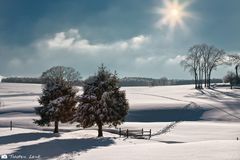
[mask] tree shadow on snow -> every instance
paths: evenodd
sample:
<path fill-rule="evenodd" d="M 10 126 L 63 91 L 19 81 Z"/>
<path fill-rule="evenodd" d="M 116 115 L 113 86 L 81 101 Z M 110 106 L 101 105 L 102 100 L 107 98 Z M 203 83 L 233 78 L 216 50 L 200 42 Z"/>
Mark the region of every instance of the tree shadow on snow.
<path fill-rule="evenodd" d="M 39 96 L 42 94 L 38 93 L 20 93 L 18 94 L 10 94 L 4 95 L 0 95 L 0 98 L 5 98 L 16 97 L 29 96 Z"/>
<path fill-rule="evenodd" d="M 240 94 L 239 94 L 232 92 L 222 91 L 215 89 L 210 88 L 212 89 L 197 90 L 198 92 L 192 94 L 188 94 L 188 95 L 184 97 L 200 98 L 201 99 L 208 99 L 221 100 L 228 99 L 228 97 L 235 98 L 240 98 Z M 229 96 L 227 97 L 224 96 Z"/>
<path fill-rule="evenodd" d="M 226 92 L 214 89 L 210 89 L 221 94 L 234 98 L 240 98 L 240 95 L 233 92 L 228 92 L 224 91 Z"/>
<path fill-rule="evenodd" d="M 240 111 L 239 107 L 240 103 L 238 99 L 240 95 L 235 93 L 229 92 L 225 92 L 214 89 L 204 89 L 206 90 L 202 90 L 195 94 L 186 96 L 187 97 L 197 98 L 204 99 L 209 99 L 215 102 L 217 102 L 222 104 L 226 107 L 219 107 L 218 105 L 214 105 L 207 103 L 206 104 L 206 105 L 211 107 L 230 116 L 230 119 L 235 121 L 235 120 L 239 121 L 240 119 L 239 114 L 240 116 Z M 219 119 L 214 119 L 217 120 L 226 120 L 226 119 L 219 117 Z M 236 98 L 232 100 L 228 98 L 230 97 L 232 98 Z M 204 95 L 204 97 L 200 97 L 203 95 Z M 227 96 L 229 96 L 228 97 L 224 97 Z"/>
<path fill-rule="evenodd" d="M 168 144 L 175 144 L 180 143 L 184 143 L 186 142 L 174 141 L 157 141 L 160 142 Z"/>
<path fill-rule="evenodd" d="M 13 153 L 12 154 L 16 155 L 20 155 L 24 156 L 29 157 L 29 155 L 40 155 L 41 160 L 42 159 L 46 159 L 53 158 L 59 156 L 63 154 L 67 154 L 76 152 L 80 152 L 87 151 L 87 150 L 99 147 L 108 146 L 115 143 L 114 142 L 111 138 L 87 138 L 83 139 L 55 139 L 51 141 L 46 142 L 32 145 L 24 146 L 20 147 L 20 149 Z"/>
<path fill-rule="evenodd" d="M 193 98 L 204 99 L 208 99 L 221 100 L 226 99 L 223 94 L 216 92 L 215 92 L 212 90 L 208 91 L 210 90 L 202 90 L 198 89 L 197 91 L 199 92 L 192 93 L 185 96 L 185 97 L 190 98 L 188 97 Z"/>
<path fill-rule="evenodd" d="M 16 143 L 30 141 L 37 140 L 41 138 L 48 138 L 55 137 L 55 135 L 51 133 L 41 133 L 35 132 L 37 133 L 24 133 L 11 135 L 3 136 L 0 137 L 0 145 L 8 144 L 12 143 Z"/>
<path fill-rule="evenodd" d="M 170 108 L 166 109 L 158 109 L 134 110 L 130 110 L 127 116 L 126 121 L 129 122 L 163 122 L 182 121 L 194 121 L 201 120 L 201 118 L 204 112 L 208 111 L 208 109 L 200 108 L 197 109 L 193 108 L 186 109 L 178 108 Z"/>

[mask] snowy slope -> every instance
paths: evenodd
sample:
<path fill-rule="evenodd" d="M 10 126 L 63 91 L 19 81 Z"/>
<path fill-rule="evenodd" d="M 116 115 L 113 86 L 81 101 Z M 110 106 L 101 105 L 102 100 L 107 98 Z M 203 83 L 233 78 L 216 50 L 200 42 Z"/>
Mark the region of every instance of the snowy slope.
<path fill-rule="evenodd" d="M 240 141 L 235 140 L 240 136 L 240 90 L 231 90 L 227 88 L 218 88 L 214 90 L 207 89 L 202 91 L 194 90 L 192 85 L 178 86 L 152 87 L 123 87 L 122 90 L 125 90 L 130 104 L 130 111 L 127 117 L 127 122 L 118 127 L 125 129 L 152 129 L 153 137 L 149 140 L 119 138 L 117 134 L 104 132 L 105 138 L 96 138 L 97 132 L 95 127 L 85 130 L 75 128 L 76 124 L 60 124 L 60 136 L 52 134 L 52 127 L 39 127 L 34 124 L 32 119 L 38 118 L 34 112 L 34 107 L 39 106 L 38 102 L 38 98 L 41 93 L 41 85 L 35 84 L 20 84 L 0 83 L 0 99 L 1 103 L 0 112 L 0 154 L 29 155 L 40 155 L 42 159 L 84 159 L 88 160 L 121 159 L 135 159 L 140 160 L 153 159 L 176 160 L 174 159 L 187 160 L 195 159 L 200 160 L 240 160 Z M 13 130 L 9 131 L 9 121 L 13 121 Z M 166 132 L 162 132 L 165 128 L 172 125 Z M 181 121 L 175 123 L 176 118 Z M 103 128 L 107 129 L 107 125 Z"/>
<path fill-rule="evenodd" d="M 125 90 L 130 106 L 130 111 L 126 120 L 129 122 L 170 122 L 178 120 L 191 121 L 203 120 L 220 121 L 227 121 L 240 122 L 240 90 L 235 89 L 231 90 L 227 88 L 219 88 L 215 90 L 211 90 L 207 89 L 202 91 L 194 90 L 192 85 L 187 85 L 183 86 L 175 86 L 153 87 L 123 87 L 122 90 Z M 0 125 L 4 125 L 5 123 L 9 123 L 9 119 L 16 119 L 16 123 L 23 125 L 32 125 L 32 118 L 37 118 L 34 112 L 34 107 L 39 106 L 38 101 L 39 96 L 41 93 L 41 85 L 35 84 L 20 84 L 0 83 L 0 99 L 4 107 L 0 108 L 1 115 L 0 120 Z M 19 122 L 18 119 L 21 119 L 23 116 L 26 120 Z"/>
<path fill-rule="evenodd" d="M 100 160 L 111 159 L 120 160 L 124 159 L 143 160 L 153 160 L 157 159 L 172 160 L 190 160 L 194 159 L 199 160 L 238 160 L 240 157 L 239 147 L 240 149 L 240 142 L 234 139 L 228 140 L 227 136 L 222 140 L 210 139 L 202 141 L 190 142 L 184 142 L 184 137 L 177 138 L 182 142 L 165 141 L 162 137 L 160 142 L 155 139 L 149 140 L 119 138 L 117 135 L 104 132 L 105 138 L 95 138 L 97 132 L 93 130 L 82 130 L 73 132 L 63 133 L 59 136 L 45 131 L 39 131 L 28 129 L 22 129 L 16 128 L 12 131 L 6 128 L 1 128 L 0 130 L 3 135 L 0 139 L 0 148 L 1 146 L 0 154 L 8 154 L 9 158 L 12 155 L 20 155 L 29 157 L 29 155 L 38 156 L 43 159 L 60 159 L 64 160 L 68 159 L 91 160 Z M 228 127 L 234 128 L 237 126 L 229 124 Z M 222 136 L 229 132 L 223 130 Z M 179 129 L 183 132 L 187 132 L 185 130 Z M 187 128 L 191 129 L 188 124 Z M 209 126 L 213 124 L 205 124 Z M 206 131 L 199 129 L 201 131 L 206 132 Z"/>
<path fill-rule="evenodd" d="M 237 106 L 240 106 L 240 90 L 236 89 L 232 90 L 228 88 L 217 88 L 216 90 L 208 89 L 201 91 L 193 89 L 192 85 L 185 85 L 181 86 L 175 86 L 153 87 L 132 87 L 122 88 L 126 91 L 130 104 L 131 110 L 134 110 L 133 114 L 140 114 L 144 113 L 145 121 L 151 121 L 152 117 L 153 121 L 173 121 L 177 113 L 186 114 L 183 112 L 178 112 L 177 108 L 178 109 L 187 108 L 188 106 L 190 115 L 194 115 L 196 117 L 187 117 L 191 120 L 208 120 L 235 121 L 240 121 L 240 108 Z M 155 117 L 159 115 L 163 117 L 158 120 L 153 117 L 154 114 L 158 114 Z M 139 117 L 143 120 L 144 117 Z M 149 117 L 146 117 L 148 114 L 149 113 Z M 189 113 L 185 117 L 189 116 Z M 136 118 L 138 121 L 140 120 Z"/>

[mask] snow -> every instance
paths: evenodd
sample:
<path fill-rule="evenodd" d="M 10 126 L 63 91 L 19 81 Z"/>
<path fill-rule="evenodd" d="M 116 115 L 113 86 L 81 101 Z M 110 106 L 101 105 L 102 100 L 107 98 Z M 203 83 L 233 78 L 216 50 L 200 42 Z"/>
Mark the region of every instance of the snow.
<path fill-rule="evenodd" d="M 154 136 L 149 140 L 129 138 L 121 138 L 116 134 L 117 130 L 113 128 L 104 127 L 104 138 L 96 138 L 97 134 L 96 126 L 85 130 L 75 127 L 77 123 L 71 124 L 60 124 L 60 134 L 52 134 L 53 127 L 39 127 L 34 124 L 32 120 L 38 118 L 34 112 L 34 107 L 39 106 L 38 99 L 41 92 L 41 85 L 33 84 L 20 84 L 0 83 L 0 99 L 1 103 L 0 112 L 0 155 L 7 154 L 10 159 L 18 156 L 24 156 L 21 158 L 30 159 L 30 154 L 33 159 L 61 159 L 100 160 L 110 159 L 119 160 L 125 159 L 138 160 L 153 160 L 157 159 L 172 160 L 190 160 L 194 159 L 201 160 L 240 160 L 240 142 L 236 137 L 240 138 L 240 90 L 235 89 L 231 90 L 224 87 L 214 90 L 206 89 L 202 91 L 194 90 L 192 85 L 155 87 L 124 87 L 121 89 L 126 91 L 126 95 L 130 105 L 130 111 L 126 122 L 119 126 L 123 129 L 139 129 L 144 128 L 144 130 L 151 129 Z M 9 124 L 11 120 L 13 123 L 13 130 L 9 130 Z M 180 120 L 175 122 L 176 119 Z M 20 157 L 14 159 L 20 159 Z"/>
<path fill-rule="evenodd" d="M 1 84 L 1 80 L 5 78 L 7 78 L 1 75 L 0 76 L 0 82 Z"/>
<path fill-rule="evenodd" d="M 240 101 L 239 102 L 240 94 L 240 90 L 233 90 L 226 88 L 221 88 L 214 90 L 210 89 L 206 89 L 202 91 L 197 90 L 193 89 L 193 85 L 186 85 L 182 86 L 177 86 L 155 87 L 134 87 L 122 88 L 127 91 L 127 98 L 129 99 L 130 107 L 134 114 L 139 114 L 140 110 L 144 112 L 145 119 L 149 112 L 149 116 L 146 120 L 154 119 L 152 120 L 155 121 L 153 114 L 159 111 L 166 111 L 166 117 L 165 121 L 170 121 L 175 119 L 172 118 L 176 115 L 174 111 L 181 109 L 190 105 L 190 108 L 198 108 L 199 114 L 196 114 L 196 117 L 189 117 L 190 119 L 192 118 L 195 120 L 209 120 L 220 121 L 218 120 L 227 121 L 240 121 L 240 107 L 239 109 Z"/>
<path fill-rule="evenodd" d="M 12 132 L 7 128 L 1 128 L 0 131 L 4 134 L 0 138 L 1 149 L 0 154 L 17 155 L 24 155 L 28 157 L 30 154 L 36 156 L 40 155 L 41 159 L 75 159 L 88 160 L 114 159 L 118 160 L 125 159 L 134 159 L 138 160 L 145 159 L 153 160 L 158 158 L 171 160 L 180 159 L 178 160 L 193 159 L 204 160 L 208 159 L 229 160 L 229 159 L 236 160 L 240 159 L 240 154 L 239 150 L 240 146 L 240 142 L 234 139 L 230 139 L 227 135 L 224 134 L 229 132 L 224 130 L 220 134 L 224 137 L 220 137 L 212 139 L 212 135 L 208 137 L 208 133 L 205 131 L 205 135 L 200 138 L 196 135 L 196 140 L 194 137 L 191 141 L 187 142 L 183 139 L 192 139 L 187 137 L 188 135 L 182 135 L 176 138 L 181 141 L 168 141 L 166 137 L 158 138 L 154 138 L 150 140 L 120 138 L 112 133 L 104 132 L 105 137 L 101 138 L 96 138 L 96 130 L 82 130 L 64 133 L 56 135 L 46 131 L 40 131 L 28 129 L 15 128 Z M 202 124 L 201 129 L 197 129 L 203 133 L 203 129 L 214 126 L 213 123 L 206 122 L 206 124 Z M 194 125 L 190 122 L 185 125 L 183 122 L 182 126 L 189 129 L 193 126 L 201 123 L 196 121 Z M 218 129 L 226 127 L 225 124 L 218 124 Z M 226 126 L 236 130 L 236 124 Z M 217 131 L 217 129 L 212 128 L 210 133 Z M 188 132 L 179 128 L 178 132 Z M 138 126 L 138 124 L 134 124 L 134 126 Z M 238 131 L 240 128 L 238 124 Z"/>
<path fill-rule="evenodd" d="M 50 105 L 49 103 L 50 107 L 52 104 L 54 107 L 54 105 L 58 106 L 62 106 L 61 105 L 63 102 L 67 97 L 68 96 L 64 96 L 60 97 L 54 100 L 50 101 Z"/>

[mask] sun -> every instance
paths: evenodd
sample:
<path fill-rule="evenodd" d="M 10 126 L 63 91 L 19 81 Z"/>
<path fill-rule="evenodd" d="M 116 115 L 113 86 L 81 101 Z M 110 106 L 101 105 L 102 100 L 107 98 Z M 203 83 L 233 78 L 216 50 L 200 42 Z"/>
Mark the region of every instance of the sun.
<path fill-rule="evenodd" d="M 192 16 L 188 11 L 187 13 L 186 9 L 189 5 L 191 1 L 190 0 L 186 1 L 183 3 L 179 3 L 179 1 L 177 0 L 165 0 L 163 4 L 164 6 L 163 8 L 159 8 L 157 9 L 157 13 L 161 15 L 161 19 L 157 22 L 157 25 L 158 27 L 167 26 L 171 29 L 174 29 L 179 26 L 180 27 L 184 29 L 185 27 L 184 20 L 186 17 L 190 17 Z"/>

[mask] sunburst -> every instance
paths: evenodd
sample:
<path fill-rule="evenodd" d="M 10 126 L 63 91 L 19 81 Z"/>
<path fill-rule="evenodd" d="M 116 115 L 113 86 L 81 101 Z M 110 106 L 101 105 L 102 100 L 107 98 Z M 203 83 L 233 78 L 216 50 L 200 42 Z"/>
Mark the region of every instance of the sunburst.
<path fill-rule="evenodd" d="M 164 6 L 163 8 L 159 8 L 157 9 L 157 13 L 161 15 L 161 19 L 157 22 L 157 25 L 158 27 L 167 26 L 171 29 L 175 29 L 176 27 L 180 27 L 183 29 L 185 28 L 184 19 L 188 17 L 192 17 L 192 16 L 188 11 L 187 13 L 186 8 L 190 5 L 191 1 L 191 0 L 186 1 L 180 4 L 178 0 L 165 0 L 163 4 Z"/>

